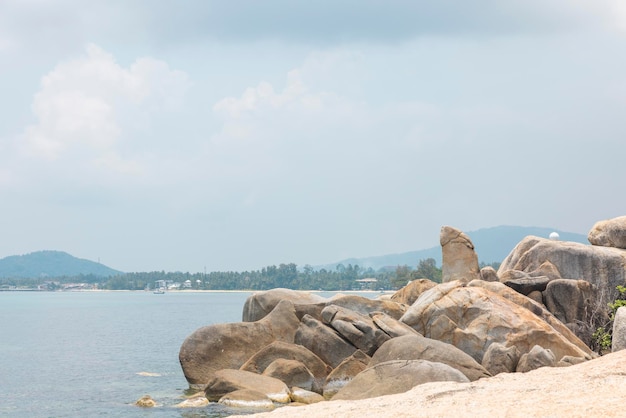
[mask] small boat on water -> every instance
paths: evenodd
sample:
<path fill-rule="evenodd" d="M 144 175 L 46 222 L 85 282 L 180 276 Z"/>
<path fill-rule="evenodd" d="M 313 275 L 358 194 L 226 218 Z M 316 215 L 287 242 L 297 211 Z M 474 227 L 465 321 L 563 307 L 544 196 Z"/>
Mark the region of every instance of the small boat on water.
<path fill-rule="evenodd" d="M 154 294 L 163 294 L 165 293 L 165 289 L 163 288 L 158 288 L 153 291 Z"/>

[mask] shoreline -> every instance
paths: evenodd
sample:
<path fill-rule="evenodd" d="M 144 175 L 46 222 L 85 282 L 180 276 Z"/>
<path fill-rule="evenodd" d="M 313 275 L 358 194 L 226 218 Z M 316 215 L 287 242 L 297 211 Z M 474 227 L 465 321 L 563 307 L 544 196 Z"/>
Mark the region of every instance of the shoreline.
<path fill-rule="evenodd" d="M 0 293 L 22 292 L 37 293 L 93 293 L 100 292 L 104 293 L 109 292 L 125 292 L 148 293 L 152 293 L 154 290 L 102 289 L 82 289 L 58 290 L 20 289 L 0 289 Z M 294 290 L 299 292 L 316 293 L 352 294 L 377 294 L 384 295 L 396 293 L 392 290 L 385 291 L 367 290 L 345 290 L 341 291 L 327 290 Z M 164 293 L 255 293 L 262 292 L 265 290 L 242 290 L 190 289 L 183 290 L 168 290 Z"/>

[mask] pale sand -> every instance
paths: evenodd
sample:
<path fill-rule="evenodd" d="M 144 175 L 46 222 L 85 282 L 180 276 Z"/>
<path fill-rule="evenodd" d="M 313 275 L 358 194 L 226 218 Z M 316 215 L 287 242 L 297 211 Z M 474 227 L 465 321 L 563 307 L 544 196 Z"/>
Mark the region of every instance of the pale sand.
<path fill-rule="evenodd" d="M 470 383 L 430 383 L 418 386 L 406 393 L 358 401 L 329 401 L 305 406 L 281 407 L 272 412 L 251 415 L 255 418 L 270 418 L 351 417 L 355 418 L 380 417 L 538 417 L 626 417 L 626 349 L 579 365 L 560 368 L 542 368 L 526 373 L 516 373 L 504 374 Z"/>

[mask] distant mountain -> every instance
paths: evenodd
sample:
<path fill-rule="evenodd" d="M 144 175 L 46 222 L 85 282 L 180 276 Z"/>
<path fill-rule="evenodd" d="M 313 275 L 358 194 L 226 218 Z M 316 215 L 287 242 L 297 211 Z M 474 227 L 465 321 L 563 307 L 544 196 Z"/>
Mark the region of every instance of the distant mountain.
<path fill-rule="evenodd" d="M 551 232 L 558 232 L 561 241 L 570 241 L 589 244 L 586 235 L 561 231 L 549 228 L 539 227 L 498 226 L 465 233 L 471 238 L 480 262 L 484 262 L 488 264 L 495 262 L 502 262 L 515 246 L 525 237 L 531 235 L 547 238 Z M 423 259 L 432 258 L 436 260 L 437 266 L 441 266 L 442 258 L 440 245 L 436 245 L 430 248 L 403 253 L 361 258 L 350 258 L 326 265 L 314 266 L 316 270 L 323 268 L 330 270 L 334 270 L 338 264 L 355 264 L 366 269 L 370 267 L 375 270 L 385 267 L 392 267 L 404 265 L 415 267 L 419 261 Z"/>
<path fill-rule="evenodd" d="M 39 251 L 28 254 L 11 256 L 0 259 L 0 277 L 21 278 L 33 278 L 70 276 L 87 275 L 106 277 L 118 274 L 122 274 L 122 272 L 112 269 L 102 264 L 84 259 L 77 258 L 67 253 L 59 251 Z"/>

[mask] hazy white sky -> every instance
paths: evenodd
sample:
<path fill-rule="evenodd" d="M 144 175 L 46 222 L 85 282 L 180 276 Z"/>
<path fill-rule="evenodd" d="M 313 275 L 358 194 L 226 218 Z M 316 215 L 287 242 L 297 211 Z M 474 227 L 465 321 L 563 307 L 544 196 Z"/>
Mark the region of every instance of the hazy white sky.
<path fill-rule="evenodd" d="M 42 250 L 61 250 L 126 271 L 203 271 L 256 269 L 278 263 L 321 264 L 349 258 L 410 251 L 437 245 L 441 225 L 448 224 L 466 231 L 505 224 L 547 227 L 586 234 L 595 221 L 626 214 L 626 3 L 620 0 L 402 1 L 295 1 L 291 0 L 165 1 L 0 0 L 0 257 Z"/>

